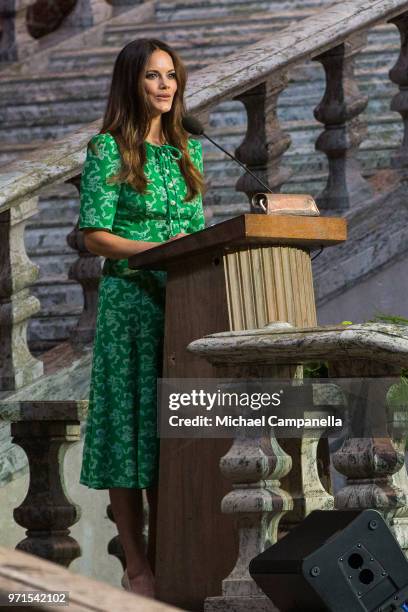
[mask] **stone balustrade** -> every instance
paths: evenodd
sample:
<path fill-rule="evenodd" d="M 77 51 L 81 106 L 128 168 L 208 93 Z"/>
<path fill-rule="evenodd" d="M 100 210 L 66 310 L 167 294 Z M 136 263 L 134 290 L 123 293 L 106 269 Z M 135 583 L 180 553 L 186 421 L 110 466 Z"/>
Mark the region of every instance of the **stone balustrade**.
<path fill-rule="evenodd" d="M 332 509 L 333 499 L 318 472 L 318 436 L 305 433 L 300 446 L 292 445 L 297 439 L 277 441 L 271 428 L 268 436 L 236 439 L 227 455 L 220 462 L 220 471 L 232 480 L 233 488 L 222 501 L 221 511 L 235 514 L 238 519 L 240 551 L 236 566 L 223 582 L 222 596 L 206 600 L 205 611 L 250 609 L 265 612 L 273 609 L 268 601 L 262 597 L 248 573 L 249 560 L 277 541 L 279 530 L 286 531 L 286 523 L 300 522 L 312 509 Z M 289 325 L 276 324 L 260 329 L 219 333 L 191 342 L 188 348 L 192 353 L 209 361 L 215 368 L 217 378 L 252 379 L 257 367 L 262 378 L 287 378 L 283 368 L 313 361 L 328 362 L 329 377 L 338 380 L 339 389 L 333 389 L 333 384 L 313 384 L 313 403 L 309 411 L 327 415 L 344 402 L 341 386 L 342 378 L 355 379 L 359 386 L 362 380 L 395 377 L 399 380 L 402 369 L 408 366 L 408 326 L 373 324 L 308 328 L 293 328 Z M 347 429 L 343 443 L 332 457 L 334 467 L 346 478 L 346 483 L 334 495 L 334 508 L 353 510 L 373 508 L 382 512 L 404 551 L 408 554 L 408 479 L 405 461 L 405 447 L 408 406 L 407 402 L 396 409 L 403 412 L 404 418 L 397 417 L 392 437 L 381 431 L 378 437 L 351 427 Z M 379 415 L 389 420 L 390 413 L 386 395 L 381 397 L 381 385 L 377 388 L 371 382 L 379 407 Z M 364 412 L 366 396 L 356 395 L 356 406 L 345 406 L 352 418 Z M 281 477 L 291 473 L 291 463 L 299 466 L 292 481 L 285 482 Z M 297 507 L 301 509 L 294 518 L 290 516 Z M 256 520 L 257 529 L 251 528 Z"/>

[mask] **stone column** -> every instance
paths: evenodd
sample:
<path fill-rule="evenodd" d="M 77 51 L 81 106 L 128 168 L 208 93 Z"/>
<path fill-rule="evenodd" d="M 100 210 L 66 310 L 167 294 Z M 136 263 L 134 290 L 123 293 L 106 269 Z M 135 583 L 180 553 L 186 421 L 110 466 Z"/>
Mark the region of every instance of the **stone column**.
<path fill-rule="evenodd" d="M 271 436 L 255 438 L 237 437 L 228 453 L 219 461 L 222 474 L 232 482 L 232 491 L 227 494 L 222 501 L 222 511 L 237 518 L 239 541 L 239 552 L 235 567 L 222 583 L 222 596 L 206 598 L 204 612 L 227 611 L 242 612 L 253 611 L 272 612 L 275 608 L 272 603 L 261 591 L 249 574 L 248 567 L 252 558 L 277 541 L 278 525 L 282 516 L 293 507 L 292 500 L 290 495 L 280 487 L 280 479 L 291 470 L 291 459 L 281 448 L 275 438 Z"/>
<path fill-rule="evenodd" d="M 80 440 L 80 426 L 76 402 L 39 402 L 21 402 L 21 421 L 10 424 L 14 443 L 18 444 L 27 454 L 30 472 L 29 488 L 26 497 L 20 506 L 14 510 L 14 518 L 17 523 L 27 529 L 26 533 L 27 537 L 18 544 L 16 548 L 68 567 L 72 561 L 80 555 L 81 550 L 76 540 L 71 537 L 69 527 L 80 519 L 80 508 L 71 502 L 67 496 L 64 479 L 64 458 L 68 445 Z"/>
<path fill-rule="evenodd" d="M 74 10 L 65 18 L 61 26 L 61 30 L 70 29 L 78 31 L 89 28 L 99 23 L 109 19 L 112 15 L 112 6 L 105 0 L 77 0 Z"/>
<path fill-rule="evenodd" d="M 365 384 L 369 393 L 369 377 L 399 376 L 401 370 L 390 365 L 367 361 L 362 362 L 345 360 L 341 363 L 330 363 L 329 368 L 329 375 L 356 379 L 355 405 L 349 407 L 350 420 L 353 428 L 341 447 L 333 456 L 333 463 L 336 469 L 347 478 L 346 484 L 335 496 L 335 508 L 340 509 L 361 509 L 372 508 L 380 511 L 394 532 L 402 548 L 406 548 L 408 541 L 408 479 L 406 474 L 405 453 L 401 444 L 395 444 L 391 437 L 385 434 L 370 433 L 359 428 L 363 419 L 368 417 L 364 398 L 360 399 L 359 386 Z M 384 408 L 378 412 L 379 418 L 383 419 L 383 428 L 387 421 L 386 395 L 378 400 Z M 378 398 L 378 390 L 370 392 Z"/>
<path fill-rule="evenodd" d="M 313 510 L 331 510 L 334 506 L 334 499 L 331 493 L 331 479 L 329 471 L 329 463 L 327 443 L 326 439 L 322 440 L 322 445 L 319 446 L 322 432 L 315 428 L 309 431 L 305 428 L 305 435 L 301 438 L 293 438 L 280 440 L 280 444 L 292 460 L 292 469 L 282 481 L 282 486 L 289 491 L 293 501 L 293 511 L 287 513 L 283 518 L 280 524 L 280 530 L 283 534 L 297 525 Z M 305 418 L 327 418 L 337 406 L 341 405 L 341 398 L 333 390 L 333 385 L 313 384 L 313 410 L 305 414 Z"/>
<path fill-rule="evenodd" d="M 392 82 L 398 85 L 400 91 L 392 99 L 390 107 L 392 111 L 400 113 L 404 126 L 404 136 L 400 147 L 391 157 L 391 165 L 397 169 L 402 179 L 408 180 L 408 13 L 406 12 L 389 21 L 396 25 L 400 33 L 401 47 L 398 59 L 395 65 L 389 72 L 389 76 Z"/>
<path fill-rule="evenodd" d="M 406 378 L 389 389 L 386 399 L 388 408 L 388 422 L 391 428 L 393 445 L 397 452 L 405 459 L 404 463 L 399 470 L 394 473 L 392 477 L 393 486 L 404 492 L 405 500 L 404 506 L 396 510 L 391 520 L 391 527 L 396 538 L 408 557 L 408 479 L 406 445 L 408 426 L 408 380 Z"/>
<path fill-rule="evenodd" d="M 289 168 L 281 168 L 282 156 L 291 144 L 290 136 L 281 129 L 277 116 L 277 104 L 279 95 L 287 85 L 287 75 L 283 73 L 272 77 L 259 85 L 240 94 L 235 98 L 244 104 L 247 114 L 247 130 L 244 140 L 235 152 L 236 157 L 265 182 L 275 192 L 279 192 L 281 185 L 288 180 L 292 172 Z M 236 185 L 236 190 L 246 193 L 250 202 L 254 193 L 265 191 L 259 183 L 250 174 L 242 174 Z"/>
<path fill-rule="evenodd" d="M 39 274 L 39 268 L 28 259 L 25 248 L 24 239 L 24 232 L 27 219 L 34 215 L 38 212 L 38 198 L 32 198 L 23 201 L 0 214 L 0 365 L 0 391 L 15 390 L 20 388 L 43 375 L 43 362 L 32 357 L 27 344 L 27 325 L 31 316 L 40 311 L 40 303 L 38 299 L 29 293 L 29 287 L 37 278 Z"/>
<path fill-rule="evenodd" d="M 143 3 L 145 1 L 143 0 L 107 0 L 108 4 L 110 4 L 113 8 L 114 14 L 118 14 L 119 13 L 123 10 L 129 10 Z"/>
<path fill-rule="evenodd" d="M 0 21 L 2 24 L 2 33 L 0 37 L 0 63 L 20 61 L 29 55 L 35 52 L 38 47 L 38 41 L 32 38 L 27 28 L 27 11 L 30 6 L 34 4 L 35 0 L 3 0 L 0 4 Z"/>
<path fill-rule="evenodd" d="M 93 343 L 95 332 L 98 292 L 99 283 L 101 274 L 101 260 L 100 256 L 89 252 L 86 248 L 84 242 L 84 233 L 78 229 L 78 222 L 75 227 L 67 236 L 67 242 L 70 247 L 78 252 L 78 259 L 70 266 L 68 274 L 69 279 L 77 281 L 82 287 L 84 299 L 84 307 L 77 324 L 70 337 L 70 342 L 76 345 L 81 345 Z M 72 183 L 79 191 L 80 187 L 80 175 L 77 175 L 66 182 Z"/>
<path fill-rule="evenodd" d="M 316 141 L 315 148 L 327 155 L 329 167 L 328 181 L 325 189 L 316 199 L 320 209 L 337 212 L 348 209 L 372 196 L 372 189 L 362 176 L 356 155 L 359 146 L 366 136 L 367 130 L 366 125 L 358 117 L 366 107 L 368 98 L 360 93 L 354 73 L 354 59 L 356 55 L 366 43 L 366 33 L 360 32 L 352 36 L 345 42 L 312 59 L 322 63 L 326 74 L 326 89 L 322 100 L 314 111 L 315 118 L 325 125 L 325 129 Z"/>

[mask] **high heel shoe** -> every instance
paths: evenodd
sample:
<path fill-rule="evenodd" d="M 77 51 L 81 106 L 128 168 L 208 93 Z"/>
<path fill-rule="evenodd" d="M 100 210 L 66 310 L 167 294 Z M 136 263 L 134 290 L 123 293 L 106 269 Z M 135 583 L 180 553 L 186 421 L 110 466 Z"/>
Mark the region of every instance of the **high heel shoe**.
<path fill-rule="evenodd" d="M 129 577 L 126 569 L 121 580 L 121 584 L 123 588 L 127 591 L 132 592 L 136 592 L 146 597 L 151 597 L 149 598 L 155 599 L 154 579 L 152 575 L 153 583 L 150 588 L 146 589 L 146 585 L 143 585 L 143 590 L 141 591 L 139 590 L 140 588 L 136 591 L 135 590 L 130 583 Z"/>
<path fill-rule="evenodd" d="M 127 572 L 127 570 L 125 570 L 121 580 L 121 584 L 123 588 L 127 591 L 131 591 L 131 588 L 129 578 Z"/>

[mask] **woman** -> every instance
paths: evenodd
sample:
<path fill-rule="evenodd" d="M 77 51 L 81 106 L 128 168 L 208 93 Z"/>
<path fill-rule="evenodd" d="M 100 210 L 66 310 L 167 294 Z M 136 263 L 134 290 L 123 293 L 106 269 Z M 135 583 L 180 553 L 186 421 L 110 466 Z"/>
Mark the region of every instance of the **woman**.
<path fill-rule="evenodd" d="M 126 559 L 126 570 L 121 584 L 129 590 L 154 598 L 154 564 L 159 442 L 156 433 L 156 379 L 161 373 L 165 286 L 165 272 L 130 270 L 127 257 L 204 228 L 202 196 L 204 182 L 201 144 L 197 140 L 189 139 L 181 123 L 185 108 L 183 99 L 186 81 L 186 71 L 178 55 L 166 44 L 156 39 L 140 39 L 129 43 L 120 53 L 115 63 L 107 106 L 101 131 L 90 139 L 82 175 L 79 229 L 84 230 L 86 247 L 91 252 L 105 257 L 99 288 L 96 329 L 94 344 L 88 417 L 80 482 L 94 489 L 108 489 L 113 513 Z M 149 543 L 145 554 L 142 535 L 143 523 L 142 489 L 146 490 L 149 507 Z"/>

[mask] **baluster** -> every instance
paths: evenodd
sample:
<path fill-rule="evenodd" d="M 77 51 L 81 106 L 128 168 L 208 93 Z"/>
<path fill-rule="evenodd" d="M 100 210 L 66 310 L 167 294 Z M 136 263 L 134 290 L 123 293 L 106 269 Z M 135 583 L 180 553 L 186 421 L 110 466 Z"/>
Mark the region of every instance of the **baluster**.
<path fill-rule="evenodd" d="M 69 445 L 80 440 L 80 425 L 75 402 L 23 402 L 21 404 L 21 421 L 10 424 L 14 443 L 18 444 L 27 454 L 30 473 L 29 487 L 26 497 L 20 506 L 14 510 L 14 518 L 17 523 L 27 529 L 26 538 L 19 543 L 16 548 L 68 567 L 71 562 L 80 555 L 81 550 L 76 540 L 69 535 L 69 527 L 80 519 L 80 509 L 67 498 L 64 480 L 64 456 Z"/>
<path fill-rule="evenodd" d="M 0 21 L 2 25 L 2 30 L 0 38 L 0 62 L 10 62 L 19 61 L 36 51 L 38 45 L 38 41 L 32 38 L 27 28 L 27 9 L 37 0 L 3 0 L 1 4 L 0 13 Z"/>
<path fill-rule="evenodd" d="M 235 151 L 236 157 L 265 182 L 269 185 L 273 191 L 279 192 L 281 185 L 287 181 L 293 172 L 289 169 L 280 167 L 282 156 L 290 145 L 292 138 L 281 129 L 277 114 L 278 97 L 287 85 L 287 74 L 280 74 L 268 79 L 259 85 L 240 94 L 234 98 L 244 104 L 247 115 L 247 130 L 243 142 Z M 242 174 L 236 185 L 236 190 L 246 193 L 250 202 L 253 194 L 264 190 L 260 184 L 248 174 Z"/>
<path fill-rule="evenodd" d="M 390 523 L 395 536 L 404 552 L 408 557 L 408 476 L 406 460 L 406 443 L 408 420 L 408 407 L 406 401 L 399 405 L 392 404 L 388 406 L 388 421 L 391 425 L 393 433 L 392 438 L 394 447 L 404 459 L 404 463 L 399 471 L 393 475 L 393 485 L 404 492 L 406 500 L 404 506 L 396 511 Z"/>
<path fill-rule="evenodd" d="M 382 512 L 389 525 L 393 528 L 402 548 L 407 541 L 405 521 L 400 522 L 398 517 L 405 518 L 408 514 L 408 498 L 407 479 L 402 479 L 400 475 L 404 465 L 405 457 L 403 449 L 394 444 L 391 438 L 385 434 L 375 438 L 375 430 L 370 438 L 369 432 L 365 432 L 365 438 L 361 430 L 352 431 L 337 452 L 333 456 L 333 463 L 336 469 L 347 478 L 346 484 L 335 496 L 335 508 L 340 509 L 360 509 L 373 508 Z M 330 376 L 348 376 L 358 378 L 356 390 L 353 395 L 358 403 L 355 407 L 351 406 L 354 429 L 358 418 L 358 426 L 365 412 L 364 401 L 359 391 L 363 377 L 399 375 L 399 369 L 379 363 L 362 363 L 361 370 L 358 362 L 351 363 L 346 360 L 340 364 L 329 364 Z M 386 421 L 385 395 L 383 396 L 384 410 L 380 417 Z M 379 391 L 367 389 L 372 397 L 378 397 Z"/>
<path fill-rule="evenodd" d="M 228 609 L 236 612 L 257 611 L 275 611 L 273 604 L 265 596 L 250 576 L 248 569 L 250 560 L 269 546 L 276 542 L 279 522 L 282 516 L 292 508 L 292 500 L 289 494 L 280 488 L 280 479 L 291 470 L 291 459 L 281 448 L 275 438 L 269 436 L 264 438 L 251 438 L 237 437 L 228 453 L 220 460 L 221 473 L 232 482 L 233 490 L 223 498 L 221 507 L 223 512 L 237 517 L 239 540 L 239 551 L 236 565 L 230 574 L 222 581 L 222 596 L 206 598 L 204 612 Z"/>
<path fill-rule="evenodd" d="M 61 30 L 70 29 L 77 30 L 79 31 L 93 26 L 105 20 L 109 19 L 112 15 L 112 6 L 104 0 L 77 0 L 76 4 L 72 12 L 67 15 L 61 26 Z"/>
<path fill-rule="evenodd" d="M 23 201 L 0 214 L 0 347 L 0 391 L 15 390 L 20 388 L 43 375 L 43 362 L 32 357 L 27 344 L 27 325 L 30 317 L 40 310 L 40 303 L 38 299 L 29 293 L 28 287 L 36 280 L 39 274 L 39 268 L 28 259 L 25 248 L 24 239 L 24 231 L 27 220 L 38 212 L 38 198 L 32 198 Z"/>
<path fill-rule="evenodd" d="M 77 281 L 81 285 L 84 298 L 84 307 L 77 324 L 70 335 L 70 342 L 76 345 L 80 345 L 92 343 L 95 331 L 99 281 L 101 274 L 101 257 L 89 252 L 86 248 L 84 242 L 84 233 L 78 229 L 78 222 L 75 227 L 67 236 L 67 243 L 74 250 L 78 251 L 79 258 L 70 266 L 68 273 L 68 278 Z M 65 182 L 72 183 L 80 192 L 80 174 Z"/>
<path fill-rule="evenodd" d="M 120 12 L 121 12 L 122 8 L 125 9 L 129 10 L 129 9 L 141 4 L 145 1 L 143 0 L 107 0 L 108 3 L 113 7 L 115 15 L 116 14 Z"/>
<path fill-rule="evenodd" d="M 265 549 L 277 541 L 279 524 L 283 516 L 293 508 L 293 501 L 290 493 L 281 488 L 281 480 L 292 470 L 292 459 L 282 448 L 270 430 L 255 436 L 245 437 L 243 432 L 238 433 L 229 451 L 219 462 L 222 475 L 232 482 L 232 489 L 223 499 L 221 505 L 222 512 L 237 516 L 238 538 L 238 554 L 236 564 L 232 571 L 222 582 L 222 595 L 217 597 L 208 597 L 205 601 L 204 612 L 216 612 L 227 609 L 236 612 L 273 612 L 277 609 L 262 592 L 250 576 L 248 569 L 250 560 Z M 255 372 L 253 364 L 232 365 L 218 356 L 216 368 L 216 378 L 255 378 L 262 376 L 269 378 L 293 378 L 298 372 L 296 367 L 259 364 L 259 372 Z M 282 322 L 268 324 L 268 329 L 281 329 Z"/>
<path fill-rule="evenodd" d="M 408 13 L 404 13 L 390 20 L 390 22 L 395 24 L 399 30 L 401 45 L 399 56 L 395 65 L 389 72 L 389 76 L 392 82 L 398 85 L 400 91 L 392 98 L 390 109 L 401 114 L 404 126 L 404 133 L 402 142 L 399 148 L 391 157 L 391 166 L 397 169 L 402 179 L 408 179 L 408 81 Z"/>
<path fill-rule="evenodd" d="M 291 493 L 293 501 L 293 511 L 286 514 L 280 524 L 280 529 L 283 533 L 288 531 L 298 524 L 313 510 L 329 510 L 334 508 L 334 498 L 325 488 L 331 489 L 331 483 L 329 467 L 330 462 L 327 438 L 321 440 L 322 432 L 314 428 L 309 430 L 305 427 L 305 435 L 301 438 L 293 438 L 280 440 L 280 444 L 284 450 L 292 459 L 292 469 L 282 481 L 282 486 Z M 304 414 L 308 418 L 327 418 L 333 411 L 335 407 L 342 404 L 342 400 L 338 394 L 334 393 L 332 385 L 313 384 L 313 410 Z M 323 474 L 319 474 L 319 463 Z"/>
<path fill-rule="evenodd" d="M 320 208 L 329 211 L 349 208 L 372 196 L 372 188 L 362 176 L 359 163 L 356 156 L 359 146 L 366 136 L 367 130 L 366 124 L 358 117 L 366 107 L 368 98 L 360 93 L 354 73 L 355 56 L 366 43 L 366 32 L 361 32 L 349 37 L 347 41 L 312 59 L 323 64 L 326 76 L 326 89 L 322 100 L 314 111 L 315 118 L 325 125 L 325 129 L 316 140 L 315 149 L 324 152 L 328 159 L 328 178 L 326 187 L 316 200 Z"/>

